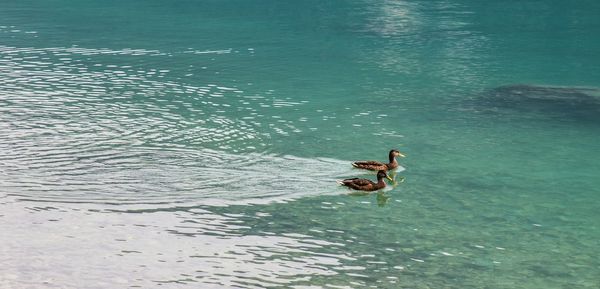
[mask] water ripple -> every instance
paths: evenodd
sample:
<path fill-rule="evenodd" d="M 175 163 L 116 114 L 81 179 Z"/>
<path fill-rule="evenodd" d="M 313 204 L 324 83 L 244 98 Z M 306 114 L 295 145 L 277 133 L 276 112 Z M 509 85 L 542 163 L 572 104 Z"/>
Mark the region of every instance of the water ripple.
<path fill-rule="evenodd" d="M 179 202 L 200 202 L 206 204 L 259 203 L 277 200 L 286 200 L 313 195 L 340 193 L 334 186 L 334 179 L 351 174 L 347 162 L 331 159 L 310 159 L 254 153 L 234 155 L 212 150 L 198 150 L 138 147 L 128 149 L 110 148 L 91 150 L 25 150 L 17 155 L 2 153 L 0 159 L 3 164 L 3 174 L 7 177 L 0 180 L 0 186 L 7 193 L 29 199 L 65 202 L 148 203 Z"/>
<path fill-rule="evenodd" d="M 155 50 L 64 47 L 41 48 L 0 46 L 0 161 L 3 177 L 0 186 L 5 193 L 29 199 L 74 202 L 148 203 L 203 201 L 212 203 L 287 200 L 303 196 L 335 193 L 332 180 L 349 174 L 347 162 L 329 159 L 307 159 L 269 154 L 267 146 L 273 134 L 288 136 L 303 130 L 288 112 L 307 102 L 278 96 L 270 89 L 264 95 L 246 92 L 240 87 L 221 84 L 190 85 L 170 77 L 171 70 L 148 67 L 151 63 L 136 67 L 127 57 L 163 57 L 171 54 Z M 191 54 L 225 53 L 229 50 L 195 51 Z M 106 61 L 107 54 L 114 62 Z"/>
<path fill-rule="evenodd" d="M 3 120 L 22 129 L 49 129 L 45 133 L 68 133 L 70 137 L 80 137 L 86 134 L 100 138 L 109 138 L 138 143 L 157 143 L 176 146 L 187 145 L 200 145 L 234 151 L 248 151 L 264 146 L 271 133 L 286 135 L 300 130 L 288 123 L 283 127 L 274 122 L 269 124 L 256 121 L 257 117 L 265 115 L 264 111 L 279 109 L 283 112 L 303 103 L 270 96 L 263 96 L 245 92 L 241 88 L 215 84 L 199 86 L 186 84 L 176 79 L 166 80 L 171 70 L 126 65 L 102 64 L 106 59 L 95 62 L 93 56 L 99 57 L 106 54 L 122 57 L 142 55 L 147 56 L 165 56 L 163 52 L 137 49 L 111 50 L 107 49 L 61 48 L 23 48 L 0 46 L 0 55 L 4 56 L 0 64 L 0 83 L 2 87 L 0 94 L 1 110 L 4 114 Z"/>

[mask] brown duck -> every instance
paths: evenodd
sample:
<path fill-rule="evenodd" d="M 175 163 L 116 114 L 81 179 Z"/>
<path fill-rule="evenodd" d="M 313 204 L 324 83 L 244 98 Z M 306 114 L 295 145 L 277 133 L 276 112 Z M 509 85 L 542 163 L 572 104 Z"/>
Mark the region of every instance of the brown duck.
<path fill-rule="evenodd" d="M 385 171 L 391 170 L 397 168 L 399 165 L 396 159 L 397 156 L 402 157 L 406 157 L 397 150 L 393 149 L 389 153 L 389 163 L 384 163 L 376 161 L 361 161 L 353 162 L 352 165 L 356 168 L 371 170 L 376 171 L 382 170 Z"/>
<path fill-rule="evenodd" d="M 393 182 L 393 179 L 386 174 L 384 170 L 380 170 L 377 174 L 377 183 L 367 179 L 355 178 L 345 179 L 337 182 L 340 184 L 347 187 L 353 189 L 363 191 L 373 191 L 382 189 L 386 187 L 386 184 L 383 179 L 386 178 Z"/>

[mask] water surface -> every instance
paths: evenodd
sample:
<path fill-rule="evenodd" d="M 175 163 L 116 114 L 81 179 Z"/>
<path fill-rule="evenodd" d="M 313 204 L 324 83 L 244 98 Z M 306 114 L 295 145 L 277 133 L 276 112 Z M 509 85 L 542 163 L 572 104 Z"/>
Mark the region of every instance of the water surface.
<path fill-rule="evenodd" d="M 21 288 L 259 288 L 599 288 L 599 176 L 600 82 L 600 6 L 591 0 L 569 5 L 558 1 L 512 1 L 492 4 L 467 1 L 305 1 L 296 3 L 276 1 L 77 1 L 0 1 L 0 35 L 0 287 Z M 350 169 L 351 159 L 384 159 L 392 147 L 404 152 L 403 171 L 396 173 L 406 181 L 368 196 L 353 196 L 335 184 L 335 179 L 359 176 L 373 178 L 373 174 Z"/>

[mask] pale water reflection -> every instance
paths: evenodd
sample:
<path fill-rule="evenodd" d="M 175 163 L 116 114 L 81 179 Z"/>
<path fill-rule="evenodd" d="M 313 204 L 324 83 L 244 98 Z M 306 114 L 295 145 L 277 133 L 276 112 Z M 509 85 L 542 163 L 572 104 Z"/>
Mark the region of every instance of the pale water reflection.
<path fill-rule="evenodd" d="M 178 284 L 197 283 L 223 288 L 261 288 L 309 279 L 311 275 L 327 276 L 337 274 L 329 268 L 340 266 L 344 260 L 353 260 L 340 249 L 340 254 L 323 254 L 313 251 L 317 248 L 343 245 L 298 234 L 277 234 L 266 232 L 254 234 L 241 234 L 240 230 L 247 229 L 246 225 L 235 216 L 214 213 L 208 210 L 197 208 L 180 211 L 175 208 L 163 210 L 119 207 L 118 211 L 87 204 L 65 204 L 17 202 L 10 198 L 3 200 L 2 209 L 3 231 L 12 233 L 0 236 L 4 253 L 10 253 L 2 258 L 2 271 L 0 285 L 6 288 L 100 288 L 153 287 L 159 284 L 174 283 Z M 255 214 L 252 218 L 261 218 L 260 214 Z"/>

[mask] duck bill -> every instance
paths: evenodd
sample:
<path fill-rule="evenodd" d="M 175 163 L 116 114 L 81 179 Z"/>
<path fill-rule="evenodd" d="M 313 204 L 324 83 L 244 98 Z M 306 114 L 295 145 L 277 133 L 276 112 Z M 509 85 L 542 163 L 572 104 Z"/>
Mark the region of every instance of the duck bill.
<path fill-rule="evenodd" d="M 404 154 L 400 153 L 398 153 L 398 156 L 403 158 L 406 156 Z"/>
<path fill-rule="evenodd" d="M 393 182 L 394 181 L 390 176 L 386 175 L 386 178 L 391 181 Z"/>

